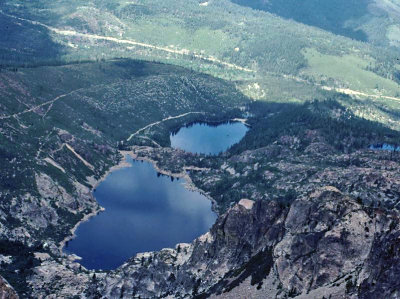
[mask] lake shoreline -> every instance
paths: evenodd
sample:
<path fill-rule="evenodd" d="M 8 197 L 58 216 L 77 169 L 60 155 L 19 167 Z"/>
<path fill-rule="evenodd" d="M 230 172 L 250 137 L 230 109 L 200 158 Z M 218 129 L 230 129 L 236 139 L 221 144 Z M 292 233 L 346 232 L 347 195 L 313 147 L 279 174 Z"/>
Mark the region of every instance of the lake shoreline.
<path fill-rule="evenodd" d="M 79 221 L 69 230 L 70 234 L 63 239 L 59 244 L 58 248 L 61 255 L 72 256 L 74 254 L 65 253 L 63 250 L 66 244 L 66 243 L 70 241 L 76 237 L 76 231 L 81 224 L 88 221 L 93 217 L 97 216 L 100 213 L 105 211 L 105 208 L 99 205 L 94 195 L 96 188 L 114 171 L 132 166 L 127 160 L 127 154 L 123 151 L 118 151 L 123 157 L 119 162 L 119 163 L 111 167 L 97 180 L 92 177 L 88 179 L 89 183 L 93 186 L 90 190 L 90 195 L 92 199 L 98 204 L 98 208 L 92 210 L 89 214 L 85 214 L 83 218 Z M 79 259 L 81 257 L 76 256 L 73 260 Z"/>
<path fill-rule="evenodd" d="M 94 183 L 91 191 L 91 195 L 98 205 L 102 204 L 101 198 L 95 198 L 95 190 L 104 180 L 108 178 L 111 173 L 120 169 L 133 167 L 134 166 L 133 162 L 145 161 L 147 165 L 146 167 L 151 168 L 154 173 L 158 172 L 169 177 L 182 178 L 184 181 L 179 184 L 186 190 L 195 192 L 204 197 L 201 199 L 206 203 L 205 198 L 211 201 L 207 204 L 209 213 L 214 214 L 213 218 L 217 218 L 219 214 L 214 210 L 215 201 L 202 190 L 198 189 L 193 183 L 187 171 L 192 170 L 199 171 L 208 169 L 199 168 L 191 166 L 183 167 L 181 172 L 173 173 L 167 170 L 159 168 L 156 161 L 147 156 L 139 157 L 135 152 L 135 148 L 130 151 L 119 151 L 123 157 L 119 163 L 111 168 L 100 178 Z M 64 246 L 70 241 L 80 237 L 85 236 L 85 230 L 79 233 L 79 235 L 76 234 L 78 227 L 91 219 L 92 217 L 97 216 L 101 212 L 109 209 L 109 207 L 105 205 L 106 209 L 100 206 L 99 210 L 94 207 L 93 211 L 87 214 L 78 222 L 74 226 L 71 230 L 71 235 L 67 236 L 60 244 L 59 249 L 62 255 L 66 257 L 71 261 L 79 263 L 88 270 L 98 270 L 90 265 L 86 265 L 84 261 L 82 264 L 79 260 L 83 260 L 87 261 L 87 253 L 82 251 L 75 251 L 73 244 L 67 248 Z M 187 198 L 183 197 L 177 203 L 178 206 L 185 205 L 183 201 Z M 214 219 L 210 225 L 214 224 L 215 220 Z M 167 248 L 172 248 L 175 246 L 170 246 Z M 150 252 L 153 250 L 147 251 L 147 250 L 143 252 Z M 194 238 L 198 237 L 197 233 Z M 116 180 L 119 177 L 115 177 Z M 138 251 L 139 253 L 143 251 Z"/>
<path fill-rule="evenodd" d="M 190 191 L 197 192 L 207 198 L 211 203 L 211 208 L 212 212 L 219 216 L 217 202 L 208 194 L 206 192 L 195 186 L 188 172 L 189 170 L 203 171 L 208 169 L 201 169 L 188 166 L 184 166 L 181 172 L 177 173 L 174 173 L 165 169 L 159 168 L 156 161 L 147 156 L 139 156 L 135 153 L 135 149 L 142 149 L 147 147 L 136 146 L 132 146 L 130 150 L 120 150 L 119 152 L 123 157 L 117 164 L 111 167 L 98 179 L 92 177 L 88 178 L 88 182 L 93 186 L 90 190 L 90 196 L 97 204 L 97 208 L 94 208 L 90 213 L 86 215 L 70 229 L 70 234 L 59 243 L 59 250 L 61 254 L 69 254 L 62 252 L 67 242 L 76 238 L 76 231 L 81 224 L 88 221 L 93 217 L 106 210 L 104 207 L 100 206 L 94 195 L 96 188 L 113 172 L 123 168 L 132 167 L 132 164 L 127 161 L 128 156 L 137 161 L 145 161 L 150 163 L 154 169 L 156 171 L 161 174 L 176 178 L 183 178 L 185 181 L 184 188 Z M 240 123 L 248 127 L 247 119 L 235 118 L 223 122 L 221 121 L 211 122 L 216 124 L 233 123 Z"/>
<path fill-rule="evenodd" d="M 174 173 L 170 171 L 161 168 L 157 166 L 157 161 L 150 158 L 146 156 L 139 157 L 134 151 L 135 149 L 148 148 L 146 147 L 136 146 L 132 146 L 131 151 L 123 151 L 123 153 L 131 156 L 134 160 L 139 161 L 144 161 L 148 162 L 152 165 L 155 170 L 161 174 L 176 178 L 183 178 L 185 181 L 184 187 L 190 191 L 198 192 L 209 200 L 211 201 L 212 206 L 212 210 L 218 217 L 219 215 L 217 208 L 218 204 L 214 199 L 201 189 L 195 186 L 195 185 L 186 170 L 191 170 L 191 167 L 183 167 L 183 171 L 179 173 Z M 193 170 L 202 170 L 197 168 Z"/>
<path fill-rule="evenodd" d="M 243 139 L 249 129 L 249 125 L 246 123 L 246 119 L 235 118 L 227 121 L 194 122 L 188 123 L 178 129 L 172 131 L 170 135 L 170 146 L 173 148 L 181 149 L 189 153 L 211 155 L 217 155 L 225 152 L 231 147 L 239 142 Z"/>

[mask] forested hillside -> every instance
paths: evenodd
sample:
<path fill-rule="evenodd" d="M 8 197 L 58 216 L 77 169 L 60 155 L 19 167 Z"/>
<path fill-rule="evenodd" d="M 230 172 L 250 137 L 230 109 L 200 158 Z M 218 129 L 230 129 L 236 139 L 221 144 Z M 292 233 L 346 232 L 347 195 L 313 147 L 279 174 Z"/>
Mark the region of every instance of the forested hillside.
<path fill-rule="evenodd" d="M 255 10 L 231 3 L 227 0 L 203 2 L 196 0 L 169 0 L 161 3 L 149 0 L 142 0 L 134 3 L 99 1 L 70 2 L 62 1 L 17 2 L 12 0 L 4 0 L 0 13 L 0 21 L 5 34 L 0 36 L 0 46 L 4 49 L 0 56 L 2 67 L 59 64 L 81 61 L 98 61 L 122 57 L 158 61 L 177 65 L 236 82 L 236 88 L 250 98 L 272 101 L 295 102 L 321 97 L 321 89 L 329 89 L 345 93 L 363 100 L 353 104 L 343 103 L 357 115 L 381 122 L 398 129 L 400 92 L 400 67 L 397 50 L 379 47 L 298 23 L 296 18 L 283 19 L 261 10 Z M 317 6 L 321 14 L 329 11 L 327 17 L 328 27 L 354 15 L 362 15 L 365 8 L 353 1 L 333 9 L 329 6 Z M 329 14 L 342 12 L 340 19 Z M 354 28 L 353 32 L 365 32 Z M 290 9 L 281 9 L 289 14 Z M 396 10 L 388 10 L 392 15 Z"/>
<path fill-rule="evenodd" d="M 379 46 L 399 46 L 400 30 L 400 2 L 397 0 L 346 0 L 327 1 L 309 0 L 302 1 L 290 0 L 286 1 L 280 0 L 232 0 L 232 2 L 257 9 L 270 12 L 286 19 L 292 19 L 298 22 L 326 30 L 338 35 L 345 36 L 356 40 L 373 43 Z"/>
<path fill-rule="evenodd" d="M 398 280 L 400 269 L 398 235 L 400 231 L 400 155 L 395 149 L 400 143 L 400 2 L 396 0 L 303 1 L 287 0 L 112 0 L 40 0 L 34 1 L 0 0 L 0 288 L 13 286 L 21 298 L 203 298 L 229 295 L 255 298 L 309 296 L 313 298 L 362 298 L 398 296 Z M 133 256 L 119 268 L 111 271 L 87 270 L 72 256 L 63 253 L 62 248 L 78 224 L 102 210 L 92 192 L 113 166 L 123 167 L 122 156 L 128 154 L 136 159 L 151 162 L 159 174 L 185 179 L 188 188 L 209 197 L 219 218 L 209 232 L 188 244 L 179 244 L 175 248 Z M 225 152 L 214 156 L 187 152 L 170 147 L 170 133 L 194 122 L 228 122 L 241 121 L 248 129 L 244 138 Z M 378 150 L 387 142 L 393 151 Z M 2 276 L 12 285 L 2 283 Z"/>

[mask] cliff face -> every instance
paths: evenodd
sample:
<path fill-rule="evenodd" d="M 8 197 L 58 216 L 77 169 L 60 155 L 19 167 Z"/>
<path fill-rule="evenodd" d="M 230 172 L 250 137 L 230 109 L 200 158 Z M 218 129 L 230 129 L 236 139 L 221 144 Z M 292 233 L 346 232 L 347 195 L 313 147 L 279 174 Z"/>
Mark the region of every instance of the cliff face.
<path fill-rule="evenodd" d="M 284 231 L 284 220 L 286 212 L 274 202 L 255 202 L 242 200 L 241 203 L 232 208 L 218 219 L 216 223 L 208 233 L 200 237 L 191 244 L 178 244 L 175 250 L 169 249 L 137 256 L 99 282 L 100 293 L 105 297 L 117 297 L 121 295 L 128 298 L 134 294 L 143 297 L 160 297 L 164 296 L 183 297 L 192 296 L 206 292 L 212 287 L 215 292 L 231 286 L 230 278 L 235 279 L 234 271 L 231 269 L 236 269 L 252 259 L 258 252 L 262 252 L 276 244 L 277 240 L 282 238 Z M 271 251 L 267 250 L 270 256 Z"/>
<path fill-rule="evenodd" d="M 34 254 L 41 261 L 29 279 L 34 298 L 57 298 L 61 296 L 80 296 L 86 298 L 247 298 L 370 298 L 375 297 L 398 298 L 398 279 L 400 272 L 399 212 L 396 208 L 399 198 L 398 162 L 387 158 L 388 153 L 361 152 L 353 155 L 325 156 L 330 166 L 324 169 L 315 169 L 314 164 L 321 161 L 305 155 L 298 157 L 285 152 L 286 162 L 270 162 L 277 167 L 265 167 L 262 157 L 269 156 L 259 149 L 234 158 L 246 160 L 247 166 L 240 170 L 231 160 L 213 170 L 208 164 L 196 164 L 196 157 L 170 149 L 155 149 L 140 147 L 133 152 L 137 159 L 148 159 L 154 163 L 158 171 L 172 175 L 187 175 L 185 170 L 203 167 L 200 175 L 190 174 L 210 190 L 226 172 L 227 179 L 238 178 L 246 183 L 243 188 L 235 183 L 231 188 L 240 191 L 255 183 L 253 172 L 261 171 L 263 178 L 258 185 L 248 189 L 253 200 L 243 199 L 220 216 L 210 231 L 190 244 L 179 244 L 173 249 L 166 249 L 156 252 L 138 254 L 116 270 L 108 272 L 87 271 L 71 258 L 56 259 L 43 253 Z M 263 186 L 274 181 L 276 197 L 262 199 Z M 284 191 L 291 186 L 296 189 L 292 194 Z M 305 179 L 307 173 L 313 169 L 312 175 Z M 46 290 L 51 290 L 51 295 L 46 294 Z"/>
<path fill-rule="evenodd" d="M 243 200 L 220 217 L 210 231 L 190 244 L 180 244 L 174 249 L 167 249 L 157 252 L 138 255 L 113 272 L 93 280 L 88 295 L 102 294 L 102 298 L 159 297 L 193 297 L 204 298 L 209 296 L 229 298 L 230 294 L 240 294 L 245 287 L 247 294 L 254 298 L 297 296 L 322 297 L 354 297 L 369 298 L 375 294 L 385 294 L 386 298 L 398 296 L 396 279 L 400 271 L 399 255 L 400 251 L 398 213 L 363 207 L 355 199 L 345 195 L 335 188 L 327 186 L 293 202 L 289 209 L 273 201 L 258 201 Z"/>
<path fill-rule="evenodd" d="M 0 298 L 3 299 L 18 299 L 19 297 L 15 291 L 8 283 L 4 278 L 0 276 Z"/>

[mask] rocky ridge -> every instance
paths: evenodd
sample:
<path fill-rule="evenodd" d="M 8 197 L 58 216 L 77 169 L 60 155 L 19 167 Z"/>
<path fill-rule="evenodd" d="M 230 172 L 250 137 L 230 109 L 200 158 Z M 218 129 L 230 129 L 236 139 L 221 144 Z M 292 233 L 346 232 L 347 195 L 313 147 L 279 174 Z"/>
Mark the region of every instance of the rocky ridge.
<path fill-rule="evenodd" d="M 0 276 L 0 298 L 3 299 L 18 299 L 19 297 L 15 291 L 4 278 Z"/>
<path fill-rule="evenodd" d="M 389 268 L 377 263 L 386 263 L 390 253 L 399 255 L 398 246 L 399 213 L 395 211 L 383 213 L 381 209 L 363 207 L 355 198 L 345 195 L 333 186 L 326 186 L 306 196 L 295 200 L 290 208 L 281 206 L 277 201 L 252 201 L 244 199 L 220 216 L 210 232 L 198 238 L 191 244 L 178 244 L 176 248 L 138 255 L 116 270 L 92 280 L 91 290 L 105 298 L 162 298 L 205 298 L 211 295 L 224 298 L 230 293 L 234 294 L 244 287 L 248 287 L 253 298 L 309 296 L 314 299 L 321 294 L 326 297 L 337 298 L 367 298 L 383 290 L 388 297 L 396 298 L 396 287 L 393 283 L 400 265 L 392 262 Z M 377 268 L 386 269 L 383 273 L 377 273 Z"/>
<path fill-rule="evenodd" d="M 323 298 L 368 298 L 380 292 L 386 292 L 388 298 L 397 296 L 395 279 L 400 267 L 398 261 L 399 210 L 391 208 L 397 204 L 398 188 L 397 158 L 386 152 L 363 151 L 352 154 L 332 154 L 323 159 L 331 161 L 330 165 L 315 170 L 310 154 L 290 155 L 280 144 L 265 148 L 247 152 L 229 159 L 223 158 L 222 167 L 217 167 L 205 158 L 169 148 L 133 147 L 131 155 L 138 159 L 146 159 L 155 164 L 157 170 L 165 174 L 187 176 L 187 170 L 194 182 L 218 183 L 226 172 L 230 178 L 245 178 L 260 169 L 266 181 L 275 179 L 276 184 L 297 186 L 294 197 L 287 202 L 281 198 L 257 198 L 253 190 L 248 199 L 243 199 L 220 215 L 210 232 L 200 237 L 190 244 L 178 244 L 174 249 L 138 254 L 116 270 L 108 272 L 84 270 L 72 257 L 55 259 L 45 254 L 36 253 L 42 262 L 36 269 L 29 282 L 37 298 L 57 298 L 56 295 L 43 293 L 47 289 L 57 289 L 57 294 L 72 294 L 89 298 L 152 298 L 156 297 L 175 298 L 234 298 L 235 294 L 251 294 L 252 298 L 276 297 Z M 278 152 L 276 156 L 292 157 L 280 162 L 269 157 L 268 161 L 277 167 L 263 172 L 265 151 Z M 251 167 L 240 168 L 235 163 L 242 160 Z M 303 172 L 308 180 L 299 182 Z M 372 206 L 367 198 L 377 198 Z M 335 181 L 335 187 L 326 183 Z M 302 164 L 294 163 L 301 158 Z"/>

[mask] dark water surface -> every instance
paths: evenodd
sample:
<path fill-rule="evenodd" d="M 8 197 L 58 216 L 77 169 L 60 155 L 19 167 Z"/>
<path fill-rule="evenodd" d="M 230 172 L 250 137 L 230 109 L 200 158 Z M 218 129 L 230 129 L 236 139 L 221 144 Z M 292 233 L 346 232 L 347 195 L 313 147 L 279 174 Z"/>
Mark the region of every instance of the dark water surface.
<path fill-rule="evenodd" d="M 211 202 L 204 196 L 197 192 L 190 191 L 183 187 L 184 179 L 174 180 L 166 176 L 158 176 L 151 163 L 134 161 L 128 157 L 132 167 L 117 170 L 110 174 L 98 187 L 94 194 L 97 200 L 106 210 L 78 227 L 76 233 L 77 237 L 69 242 L 64 250 L 82 257 L 81 264 L 89 269 L 113 269 L 124 263 L 127 259 L 140 252 L 159 250 L 166 247 L 172 247 L 181 242 L 190 242 L 199 236 L 208 231 L 216 219 L 216 215 L 211 211 Z"/>
<path fill-rule="evenodd" d="M 389 144 L 385 143 L 381 144 L 372 145 L 371 144 L 370 149 L 377 150 L 396 151 L 400 151 L 400 146 L 396 145 Z"/>
<path fill-rule="evenodd" d="M 94 194 L 97 200 L 106 210 L 78 227 L 76 233 L 77 237 L 69 242 L 64 249 L 67 253 L 74 253 L 83 259 L 79 262 L 88 269 L 113 269 L 121 265 L 129 258 L 140 252 L 155 251 L 168 247 L 174 247 L 177 243 L 190 242 L 209 230 L 216 219 L 216 215 L 211 211 L 211 202 L 204 196 L 197 192 L 190 191 L 185 188 L 183 179 L 178 180 L 163 176 L 159 176 L 151 164 L 146 162 L 140 162 L 127 158 L 133 166 L 112 172 L 98 187 Z M 192 152 L 211 154 L 217 154 L 222 151 L 226 151 L 232 145 L 240 141 L 248 130 L 244 124 L 238 122 L 212 126 L 201 124 L 196 124 L 180 129 L 177 133 L 171 135 L 172 146 Z"/>
<path fill-rule="evenodd" d="M 242 123 L 238 122 L 233 122 L 213 126 L 202 123 L 198 123 L 182 128 L 175 134 L 171 134 L 171 146 L 175 148 L 179 148 L 189 152 L 197 153 L 210 154 L 214 155 L 225 151 L 230 147 L 241 140 L 249 129 Z"/>

